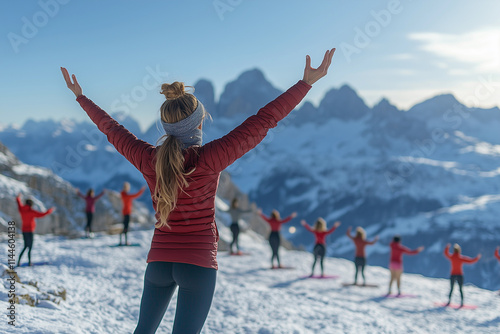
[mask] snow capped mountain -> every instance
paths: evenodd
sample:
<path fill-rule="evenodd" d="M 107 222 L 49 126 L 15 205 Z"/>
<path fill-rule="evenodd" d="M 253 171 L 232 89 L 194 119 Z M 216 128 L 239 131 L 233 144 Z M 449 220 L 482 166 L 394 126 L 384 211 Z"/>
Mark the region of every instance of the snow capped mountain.
<path fill-rule="evenodd" d="M 328 92 L 318 106 L 305 102 L 277 126 L 259 146 L 228 168 L 234 182 L 267 213 L 276 207 L 284 216 L 296 210 L 300 216 L 288 224 L 296 228 L 296 233 L 283 233 L 298 246 L 312 247 L 313 237 L 298 224 L 302 218 L 312 224 L 317 217 L 324 217 L 330 225 L 336 220 L 342 220 L 342 226 L 327 239 L 330 254 L 352 259 L 354 246 L 344 234 L 348 226 L 364 226 L 370 238 L 379 234 L 382 241 L 368 249 L 370 264 L 386 266 L 388 261 L 388 244 L 394 234 L 400 234 L 405 245 L 414 248 L 423 244 L 426 248 L 424 253 L 407 259 L 405 271 L 440 277 L 449 276 L 449 264 L 442 254 L 445 244 L 459 242 L 465 255 L 474 256 L 481 252 L 483 256 L 479 263 L 465 269 L 466 280 L 482 287 L 500 289 L 500 271 L 493 257 L 494 248 L 500 244 L 500 223 L 497 218 L 500 205 L 497 195 L 500 189 L 500 112 L 498 108 L 487 109 L 467 108 L 449 94 L 441 95 L 422 102 L 407 111 L 399 110 L 385 98 L 370 109 L 353 89 L 346 85 Z M 113 150 L 102 136 L 89 123 L 38 126 L 34 122 L 20 129 L 6 128 L 0 131 L 0 139 L 22 160 L 51 168 L 59 174 L 54 166 L 69 166 L 61 176 L 82 187 L 90 182 L 97 185 L 120 184 L 125 177 L 141 184 L 142 178 L 134 168 Z M 196 92 L 214 118 L 214 122 L 204 124 L 205 142 L 222 136 L 279 94 L 259 70 L 249 70 L 226 86 L 217 103 L 210 82 L 203 80 L 195 85 Z M 136 135 L 154 144 L 162 133 L 161 126 L 154 123 L 146 133 Z"/>

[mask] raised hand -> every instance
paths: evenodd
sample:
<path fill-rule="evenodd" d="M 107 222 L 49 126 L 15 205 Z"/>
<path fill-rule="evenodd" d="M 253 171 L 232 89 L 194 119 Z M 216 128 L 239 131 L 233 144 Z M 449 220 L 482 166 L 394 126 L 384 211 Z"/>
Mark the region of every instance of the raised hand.
<path fill-rule="evenodd" d="M 292 218 L 295 218 L 297 215 L 296 211 L 295 213 L 294 211 L 291 215 Z"/>
<path fill-rule="evenodd" d="M 422 252 L 424 249 L 424 247 L 422 246 L 418 248 L 417 249 L 418 252 Z"/>
<path fill-rule="evenodd" d="M 317 81 L 326 75 L 332 59 L 334 53 L 336 49 L 335 48 L 326 51 L 324 58 L 320 66 L 316 69 L 311 67 L 311 59 L 309 55 L 306 56 L 306 65 L 304 71 L 304 75 L 303 80 L 310 85 L 313 85 Z"/>
<path fill-rule="evenodd" d="M 336 221 L 334 225 L 335 228 L 336 226 L 336 228 L 340 226 L 341 224 L 341 222 L 340 221 Z"/>
<path fill-rule="evenodd" d="M 307 224 L 305 220 L 301 220 L 301 222 L 300 222 L 302 226 L 305 226 Z"/>
<path fill-rule="evenodd" d="M 82 89 L 79 84 L 74 74 L 73 73 L 72 78 L 74 82 L 72 82 L 68 72 L 66 68 L 61 67 L 61 70 L 67 86 L 75 95 L 77 97 L 81 95 L 82 95 Z"/>

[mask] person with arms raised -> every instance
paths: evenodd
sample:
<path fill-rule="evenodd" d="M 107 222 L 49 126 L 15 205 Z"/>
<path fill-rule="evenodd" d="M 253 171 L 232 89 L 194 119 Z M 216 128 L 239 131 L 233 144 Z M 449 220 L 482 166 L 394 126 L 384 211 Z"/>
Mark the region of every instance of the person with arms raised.
<path fill-rule="evenodd" d="M 22 205 L 21 194 L 17 195 L 16 200 L 19 212 L 21 216 L 22 224 L 22 231 L 24 243 L 24 247 L 21 252 L 18 261 L 17 266 L 20 266 L 22 257 L 27 248 L 28 250 L 28 266 L 32 266 L 31 258 L 31 254 L 33 243 L 34 232 L 36 228 L 36 223 L 35 218 L 40 218 L 50 214 L 54 211 L 53 207 L 49 209 L 45 212 L 40 212 L 33 209 L 32 207 L 34 203 L 31 199 L 26 199 L 25 204 Z"/>
<path fill-rule="evenodd" d="M 295 218 L 297 214 L 294 212 L 289 216 L 287 218 L 281 219 L 279 212 L 276 210 L 271 211 L 271 217 L 268 217 L 262 213 L 263 212 L 259 209 L 258 213 L 262 219 L 266 221 L 270 225 L 271 231 L 268 238 L 269 244 L 271 248 L 272 253 L 271 260 L 271 268 L 274 269 L 279 268 L 283 268 L 280 261 L 279 254 L 279 248 L 281 244 L 281 234 L 280 236 L 281 225 L 285 224 Z M 275 257 L 278 265 L 274 267 L 274 261 Z"/>
<path fill-rule="evenodd" d="M 91 189 L 88 190 L 86 195 L 85 196 L 77 189 L 76 191 L 78 196 L 85 200 L 86 204 L 85 213 L 86 211 L 87 223 L 85 229 L 85 236 L 88 238 L 93 238 L 93 234 L 91 224 L 92 226 L 93 216 L 95 212 L 95 205 L 96 201 L 104 195 L 104 190 L 99 194 L 96 196 L 94 196 L 94 191 L 95 190 Z"/>
<path fill-rule="evenodd" d="M 359 269 L 361 269 L 361 275 L 363 279 L 363 285 L 366 285 L 366 281 L 364 271 L 366 264 L 365 246 L 374 244 L 379 240 L 377 235 L 373 241 L 366 241 L 366 232 L 362 227 L 358 226 L 356 229 L 356 233 L 354 237 L 351 234 L 351 227 L 348 227 L 346 234 L 350 240 L 351 239 L 355 246 L 355 257 L 354 261 L 355 267 L 355 272 L 354 285 L 358 284 L 357 283 L 358 273 Z"/>
<path fill-rule="evenodd" d="M 156 147 L 138 139 L 84 95 L 75 75 L 71 77 L 65 68 L 61 68 L 66 83 L 90 118 L 107 137 L 108 141 L 143 174 L 151 193 L 157 221 L 148 257 L 138 323 L 135 333 L 155 333 L 169 304 L 171 298 L 178 285 L 177 305 L 172 332 L 187 334 L 200 333 L 210 308 L 216 283 L 218 230 L 214 218 L 216 193 L 220 174 L 224 169 L 253 148 L 264 139 L 269 129 L 276 127 L 278 122 L 289 114 L 305 96 L 313 84 L 327 74 L 335 49 L 325 52 L 322 64 L 317 69 L 311 68 L 311 58 L 307 55 L 304 77 L 284 93 L 250 117 L 228 134 L 202 146 L 202 123 L 206 114 L 203 106 L 194 95 L 187 93 L 182 83 L 163 84 L 161 92 L 167 97 L 160 109 L 162 125 L 166 133 Z"/>
<path fill-rule="evenodd" d="M 419 247 L 415 250 L 411 250 L 401 244 L 401 236 L 395 235 L 390 245 L 391 250 L 390 261 L 389 267 L 391 276 L 390 278 L 389 289 L 387 295 L 389 296 L 391 293 L 392 282 L 396 281 L 398 292 L 398 296 L 401 296 L 401 276 L 403 272 L 403 255 L 406 254 L 411 255 L 415 255 L 419 253 L 424 250 L 423 246 Z"/>
<path fill-rule="evenodd" d="M 326 236 L 334 232 L 341 224 L 339 221 L 335 222 L 333 226 L 328 231 L 326 222 L 323 218 L 319 217 L 316 222 L 313 228 L 309 226 L 305 220 L 301 220 L 301 225 L 305 227 L 308 231 L 314 234 L 315 238 L 315 245 L 313 249 L 314 260 L 310 277 L 314 277 L 314 270 L 318 256 L 320 259 L 321 277 L 324 277 L 324 258 L 326 254 Z"/>
<path fill-rule="evenodd" d="M 455 281 L 458 283 L 461 300 L 461 306 L 465 305 L 464 304 L 463 285 L 464 280 L 463 271 L 463 263 L 472 264 L 477 262 L 481 257 L 481 253 L 474 258 L 472 258 L 461 255 L 461 247 L 457 244 L 454 245 L 453 250 L 453 254 L 450 254 L 449 252 L 451 245 L 447 244 L 444 250 L 444 254 L 447 259 L 451 262 L 450 287 L 449 297 L 447 305 L 450 305 Z"/>
<path fill-rule="evenodd" d="M 130 221 L 130 217 L 132 212 L 132 205 L 134 200 L 142 195 L 146 188 L 144 185 L 137 193 L 129 194 L 130 189 L 130 185 L 128 182 L 124 182 L 123 188 L 120 194 L 121 196 L 123 207 L 122 211 L 123 217 L 123 230 L 120 234 L 120 240 L 119 245 L 122 245 L 122 234 L 124 237 L 125 245 L 129 245 L 127 238 L 128 229 Z"/>

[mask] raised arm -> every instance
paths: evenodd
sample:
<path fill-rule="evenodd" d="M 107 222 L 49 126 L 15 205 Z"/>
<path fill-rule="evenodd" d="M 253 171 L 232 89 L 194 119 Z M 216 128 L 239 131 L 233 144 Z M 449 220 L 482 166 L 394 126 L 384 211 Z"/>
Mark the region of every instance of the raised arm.
<path fill-rule="evenodd" d="M 52 208 L 51 208 L 45 212 L 41 212 L 35 211 L 33 209 L 35 216 L 35 217 L 40 218 L 52 213 L 54 210 L 53 206 Z"/>
<path fill-rule="evenodd" d="M 86 199 L 86 198 L 79 190 L 78 188 L 76 191 L 77 196 L 81 197 L 82 199 Z"/>
<path fill-rule="evenodd" d="M 271 218 L 270 218 L 265 215 L 260 211 L 258 213 L 260 217 L 268 223 L 272 222 L 271 221 Z"/>
<path fill-rule="evenodd" d="M 450 259 L 451 258 L 451 254 L 449 252 L 450 246 L 452 245 L 448 244 L 447 244 L 444 250 L 444 254 L 446 258 Z"/>
<path fill-rule="evenodd" d="M 147 167 L 154 168 L 150 166 L 151 160 L 150 158 L 153 154 L 155 147 L 139 139 L 100 108 L 89 99 L 82 94 L 82 89 L 78 83 L 75 75 L 72 76 L 74 82 L 71 81 L 68 71 L 64 68 L 60 68 L 68 87 L 75 95 L 82 108 L 86 111 L 91 120 L 95 123 L 100 131 L 107 136 L 108 140 L 117 150 L 121 154 L 139 170 L 144 173 L 148 172 Z"/>
<path fill-rule="evenodd" d="M 335 222 L 333 226 L 328 230 L 326 232 L 327 235 L 332 233 L 342 224 L 340 223 L 342 222 L 339 221 Z"/>
<path fill-rule="evenodd" d="M 475 258 L 463 257 L 462 258 L 463 262 L 470 264 L 472 264 L 478 262 L 481 257 L 481 254 L 478 254 Z"/>
<path fill-rule="evenodd" d="M 297 214 L 298 213 L 294 212 L 292 214 L 284 219 L 283 219 L 279 222 L 282 224 L 284 224 L 290 221 L 294 218 L 295 218 Z"/>
<path fill-rule="evenodd" d="M 21 194 L 18 194 L 16 198 L 16 202 L 18 206 L 19 211 L 20 210 L 22 206 L 21 198 Z"/>
<path fill-rule="evenodd" d="M 497 247 L 495 251 L 495 256 L 500 262 L 500 247 Z"/>
<path fill-rule="evenodd" d="M 219 172 L 223 170 L 256 146 L 265 138 L 269 129 L 276 127 L 278 122 L 289 114 L 295 107 L 305 96 L 311 87 L 312 84 L 327 74 L 335 49 L 326 52 L 322 63 L 319 68 L 313 69 L 310 65 L 310 57 L 307 55 L 303 80 L 301 80 L 276 99 L 259 110 L 257 114 L 249 117 L 243 123 L 228 134 L 203 146 L 200 152 L 200 160 L 205 162 L 208 167 L 215 172 Z"/>
<path fill-rule="evenodd" d="M 134 199 L 140 197 L 145 190 L 146 189 L 144 185 L 138 192 L 134 194 L 130 194 L 130 197 Z"/>
<path fill-rule="evenodd" d="M 315 231 L 309 226 L 305 220 L 301 220 L 301 225 L 305 227 L 307 231 L 308 230 L 310 232 L 314 233 Z"/>
<path fill-rule="evenodd" d="M 354 240 L 354 238 L 351 234 L 352 229 L 351 226 L 349 226 L 346 231 L 346 236 L 347 236 L 352 240 Z"/>
<path fill-rule="evenodd" d="M 96 196 L 95 195 L 95 200 L 97 200 L 102 197 L 105 193 L 104 191 L 105 190 L 101 191 L 101 193 Z"/>
<path fill-rule="evenodd" d="M 379 239 L 379 237 L 377 236 L 371 241 L 366 241 L 367 246 L 368 245 L 372 245 L 376 243 Z"/>

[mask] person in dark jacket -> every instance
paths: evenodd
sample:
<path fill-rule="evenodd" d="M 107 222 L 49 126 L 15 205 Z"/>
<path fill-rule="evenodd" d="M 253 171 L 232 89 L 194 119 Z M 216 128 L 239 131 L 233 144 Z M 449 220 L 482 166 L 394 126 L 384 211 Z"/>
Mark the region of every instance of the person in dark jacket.
<path fill-rule="evenodd" d="M 166 100 L 160 108 L 161 122 L 166 134 L 156 147 L 137 138 L 84 95 L 75 75 L 71 79 L 67 69 L 61 68 L 66 83 L 90 118 L 107 137 L 109 142 L 142 173 L 150 189 L 157 220 L 148 258 L 138 323 L 135 333 L 154 333 L 159 325 L 175 290 L 179 286 L 176 312 L 172 333 L 200 333 L 209 311 L 216 282 L 218 233 L 214 217 L 214 200 L 221 171 L 238 159 L 264 139 L 269 129 L 277 126 L 277 122 L 285 117 L 305 97 L 312 84 L 327 74 L 335 49 L 327 51 L 319 68 L 313 69 L 308 55 L 303 79 L 273 101 L 261 109 L 224 137 L 202 145 L 202 122 L 206 114 L 202 103 L 193 95 L 185 92 L 184 83 L 162 84 L 161 91 Z"/>

